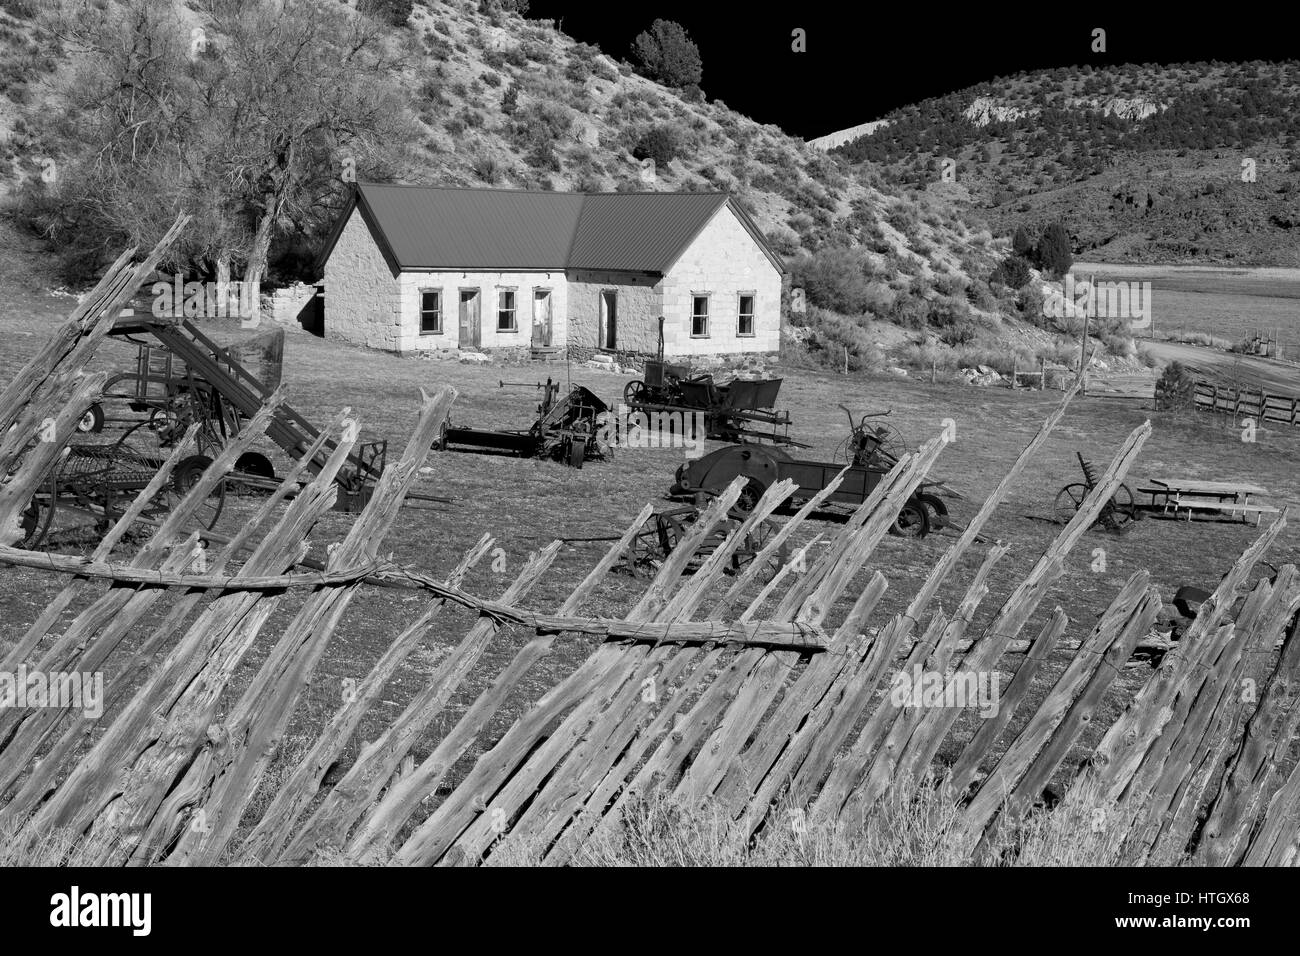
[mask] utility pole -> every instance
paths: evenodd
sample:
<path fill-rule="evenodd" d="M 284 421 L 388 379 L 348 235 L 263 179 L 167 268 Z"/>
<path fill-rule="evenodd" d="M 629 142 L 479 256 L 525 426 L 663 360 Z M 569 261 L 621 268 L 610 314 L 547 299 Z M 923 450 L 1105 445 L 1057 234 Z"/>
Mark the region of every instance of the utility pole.
<path fill-rule="evenodd" d="M 1084 312 L 1084 321 L 1081 332 L 1079 365 L 1078 372 L 1078 379 L 1081 385 L 1081 392 L 1086 394 L 1085 376 L 1086 372 L 1090 318 L 1095 307 L 1095 274 L 1089 277 L 1089 301 Z"/>

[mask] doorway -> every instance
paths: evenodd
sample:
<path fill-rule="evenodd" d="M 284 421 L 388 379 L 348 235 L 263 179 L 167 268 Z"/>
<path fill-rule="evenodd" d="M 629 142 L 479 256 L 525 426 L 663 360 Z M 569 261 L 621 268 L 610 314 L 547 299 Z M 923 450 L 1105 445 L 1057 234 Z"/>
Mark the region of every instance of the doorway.
<path fill-rule="evenodd" d="M 601 291 L 600 297 L 599 333 L 598 348 L 612 350 L 616 349 L 617 335 L 617 291 Z"/>
<path fill-rule="evenodd" d="M 534 290 L 533 313 L 532 342 L 533 347 L 550 347 L 552 343 L 552 333 L 551 290 Z"/>
<path fill-rule="evenodd" d="M 476 348 L 481 347 L 481 330 L 479 289 L 469 290 L 462 289 L 460 293 L 459 306 L 459 348 L 472 347 Z"/>

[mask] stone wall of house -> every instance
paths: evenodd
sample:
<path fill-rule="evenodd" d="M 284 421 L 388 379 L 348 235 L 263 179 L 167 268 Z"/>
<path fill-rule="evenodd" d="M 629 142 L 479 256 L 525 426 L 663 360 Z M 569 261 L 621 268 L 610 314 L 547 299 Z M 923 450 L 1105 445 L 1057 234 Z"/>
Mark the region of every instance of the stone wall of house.
<path fill-rule="evenodd" d="M 728 206 L 721 208 L 663 279 L 663 313 L 665 317 L 665 355 L 689 358 L 701 354 L 778 353 L 781 322 L 781 275 Z M 710 295 L 708 336 L 691 336 L 693 295 Z M 738 335 L 739 296 L 743 293 L 755 295 L 754 336 Z"/>
<path fill-rule="evenodd" d="M 535 291 L 549 290 L 551 294 L 552 346 L 565 345 L 568 286 L 563 272 L 404 272 L 400 278 L 401 332 L 397 347 L 400 352 L 461 348 L 459 313 L 461 291 L 478 290 L 480 316 L 480 348 L 486 351 L 525 349 L 531 348 Z M 443 312 L 441 333 L 420 333 L 421 293 L 425 290 L 440 290 Z M 498 306 L 500 289 L 515 290 L 516 306 L 515 331 L 498 330 Z M 472 345 L 465 343 L 462 348 L 471 349 Z"/>
<path fill-rule="evenodd" d="M 272 320 L 277 324 L 287 326 L 297 325 L 316 335 L 322 334 L 321 321 L 322 298 L 317 294 L 321 291 L 318 286 L 301 283 L 294 283 L 274 291 L 270 297 L 270 312 Z"/>
<path fill-rule="evenodd" d="M 615 351 L 649 354 L 653 355 L 657 351 L 658 335 L 657 319 L 662 312 L 662 293 L 656 277 L 643 277 L 611 272 L 587 270 L 569 270 L 568 275 L 568 345 L 572 354 L 586 354 L 599 349 L 600 311 L 601 292 L 612 291 L 617 292 Z"/>
<path fill-rule="evenodd" d="M 398 281 L 393 275 L 359 211 L 354 209 L 324 267 L 324 333 L 326 338 L 342 340 L 378 349 L 398 350 L 401 338 L 401 322 Z"/>

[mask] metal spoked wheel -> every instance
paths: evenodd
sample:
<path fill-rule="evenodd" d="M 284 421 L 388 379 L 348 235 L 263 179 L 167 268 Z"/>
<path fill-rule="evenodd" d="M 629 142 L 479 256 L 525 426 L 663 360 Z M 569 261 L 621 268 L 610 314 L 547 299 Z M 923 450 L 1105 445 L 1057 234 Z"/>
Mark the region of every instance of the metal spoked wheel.
<path fill-rule="evenodd" d="M 902 435 L 894 426 L 884 423 L 876 423 L 864 426 L 840 442 L 832 458 L 834 462 L 850 464 L 858 454 L 859 445 L 865 445 L 867 449 L 860 464 L 881 467 L 888 469 L 910 450 Z"/>
<path fill-rule="evenodd" d="M 740 493 L 734 506 L 734 510 L 742 516 L 749 514 L 756 506 L 766 490 L 761 482 L 754 478 L 749 478 Z"/>
<path fill-rule="evenodd" d="M 773 522 L 766 520 L 757 525 L 748 535 L 741 552 L 737 553 L 733 559 L 733 567 L 737 570 L 742 570 L 751 560 L 757 560 L 759 556 L 777 534 L 778 528 Z M 791 551 L 787 542 L 783 542 L 772 554 L 763 560 L 763 564 L 758 571 L 757 577 L 761 584 L 768 584 L 789 561 Z"/>
<path fill-rule="evenodd" d="M 1110 530 L 1119 532 L 1125 530 L 1130 523 L 1139 519 L 1140 513 L 1131 489 L 1125 484 L 1120 484 L 1112 498 L 1102 508 L 1096 523 Z M 1053 509 L 1053 520 L 1059 524 L 1066 524 L 1071 520 L 1091 491 L 1085 483 L 1072 483 L 1061 489 L 1056 496 Z"/>
<path fill-rule="evenodd" d="M 1121 484 L 1103 510 L 1098 520 L 1111 530 L 1124 531 L 1128 525 L 1140 517 L 1140 513 L 1131 490 L 1126 484 Z"/>
<path fill-rule="evenodd" d="M 626 404 L 631 405 L 645 401 L 647 388 L 644 381 L 637 380 L 628 382 L 624 390 L 624 400 Z"/>
<path fill-rule="evenodd" d="M 1081 506 L 1088 493 L 1088 487 L 1082 483 L 1073 483 L 1066 486 L 1059 491 L 1056 497 L 1053 508 L 1053 520 L 1059 524 L 1065 524 L 1069 522 Z"/>

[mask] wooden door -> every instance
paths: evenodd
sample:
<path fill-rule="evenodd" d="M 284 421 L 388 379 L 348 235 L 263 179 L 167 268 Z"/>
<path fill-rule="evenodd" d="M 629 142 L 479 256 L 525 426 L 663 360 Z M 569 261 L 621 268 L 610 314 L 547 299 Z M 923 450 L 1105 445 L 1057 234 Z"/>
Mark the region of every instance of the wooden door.
<path fill-rule="evenodd" d="M 552 333 L 551 292 L 547 290 L 536 290 L 534 294 L 533 309 L 532 346 L 537 347 L 550 347 L 552 343 Z"/>
<path fill-rule="evenodd" d="M 617 335 L 617 293 L 613 291 L 601 291 L 600 312 L 599 348 L 611 350 L 616 349 Z"/>
<path fill-rule="evenodd" d="M 477 348 L 481 346 L 480 303 L 478 290 L 462 290 L 460 294 L 459 315 L 459 344 L 460 348 L 472 347 Z"/>

